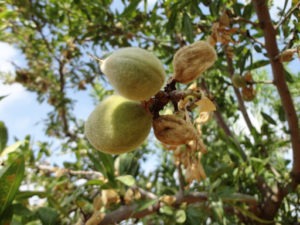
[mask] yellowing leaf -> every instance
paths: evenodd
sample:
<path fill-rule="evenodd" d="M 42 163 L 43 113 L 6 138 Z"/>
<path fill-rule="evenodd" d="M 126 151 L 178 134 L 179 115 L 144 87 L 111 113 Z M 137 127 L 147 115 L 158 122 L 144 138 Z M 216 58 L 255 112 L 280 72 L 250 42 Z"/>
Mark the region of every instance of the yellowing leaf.
<path fill-rule="evenodd" d="M 5 148 L 1 154 L 0 157 L 4 157 L 10 153 L 15 151 L 18 150 L 18 149 L 21 145 L 22 143 L 23 145 L 23 141 L 17 141 L 17 142 Z"/>
<path fill-rule="evenodd" d="M 134 177 L 130 175 L 121 175 L 123 176 L 119 176 L 115 178 L 124 184 L 128 186 L 132 186 L 135 185 L 135 181 L 136 182 Z"/>
<path fill-rule="evenodd" d="M 208 112 L 215 111 L 216 109 L 216 108 L 214 104 L 210 99 L 206 97 L 202 97 L 201 100 L 197 101 L 195 104 L 199 106 L 199 110 L 200 114 L 202 112 Z"/>

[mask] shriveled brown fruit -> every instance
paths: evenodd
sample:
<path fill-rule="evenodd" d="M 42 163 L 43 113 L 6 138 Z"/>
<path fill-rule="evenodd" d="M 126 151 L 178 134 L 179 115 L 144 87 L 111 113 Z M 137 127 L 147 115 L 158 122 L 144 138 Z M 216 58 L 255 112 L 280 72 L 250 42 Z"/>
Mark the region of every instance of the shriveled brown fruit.
<path fill-rule="evenodd" d="M 159 117 L 153 120 L 153 124 L 154 133 L 157 139 L 163 143 L 169 145 L 179 145 L 188 143 L 189 141 L 194 139 L 196 136 L 195 130 L 193 126 L 189 123 L 183 119 L 175 115 L 171 114 L 172 115 L 162 115 Z"/>
<path fill-rule="evenodd" d="M 197 41 L 197 42 L 179 49 L 175 54 L 173 59 L 174 73 L 174 79 L 178 82 L 186 84 L 194 80 L 200 76 L 203 72 L 213 65 L 217 58 L 217 55 L 215 50 L 208 42 L 204 41 Z"/>
<path fill-rule="evenodd" d="M 256 94 L 256 92 L 253 87 L 252 84 L 251 86 L 243 87 L 242 90 L 242 96 L 243 100 L 247 101 L 251 101 L 255 98 Z"/>
<path fill-rule="evenodd" d="M 249 71 L 247 71 L 244 75 L 244 77 L 243 75 L 245 82 L 246 80 L 246 83 L 252 84 L 253 82 L 253 77 L 251 72 Z"/>

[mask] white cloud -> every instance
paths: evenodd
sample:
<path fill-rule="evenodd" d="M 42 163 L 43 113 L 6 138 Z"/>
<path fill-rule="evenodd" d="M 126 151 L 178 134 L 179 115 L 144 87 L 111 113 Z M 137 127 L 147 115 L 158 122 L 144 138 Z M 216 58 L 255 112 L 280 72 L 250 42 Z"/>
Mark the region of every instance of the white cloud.
<path fill-rule="evenodd" d="M 11 61 L 15 59 L 18 53 L 16 49 L 9 44 L 4 42 L 0 42 L 0 71 L 3 72 L 12 72 L 14 71 L 13 66 L 11 63 Z"/>
<path fill-rule="evenodd" d="M 24 101 L 25 98 L 26 100 L 29 94 L 22 85 L 18 84 L 6 85 L 1 82 L 0 85 L 0 96 L 4 96 L 7 95 L 5 98 L 0 101 L 0 115 L 7 113 L 7 109 L 13 106 L 16 102 L 20 101 Z"/>

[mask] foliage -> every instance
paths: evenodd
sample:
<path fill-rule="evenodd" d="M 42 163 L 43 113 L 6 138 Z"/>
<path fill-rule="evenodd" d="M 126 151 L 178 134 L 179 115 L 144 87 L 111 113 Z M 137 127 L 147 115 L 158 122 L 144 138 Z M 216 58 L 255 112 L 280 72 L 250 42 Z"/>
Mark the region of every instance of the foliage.
<path fill-rule="evenodd" d="M 256 0 L 246 3 L 234 0 L 226 1 L 179 1 L 159 0 L 154 2 L 145 0 L 120 1 L 38 0 L 8 0 L 0 3 L 0 23 L 1 29 L 0 40 L 10 43 L 20 49 L 26 58 L 27 66 L 23 68 L 16 65 L 14 78 L 7 79 L 8 84 L 17 82 L 36 94 L 38 102 L 46 102 L 54 108 L 45 118 L 46 135 L 57 137 L 61 144 L 61 150 L 70 152 L 76 156 L 75 162 L 64 162 L 64 168 L 43 163 L 51 156 L 51 145 L 47 142 L 33 142 L 30 137 L 7 147 L 7 132 L 5 121 L 0 123 L 0 224 L 89 224 L 106 224 L 124 221 L 143 224 L 299 224 L 299 210 L 300 156 L 296 143 L 299 138 L 300 95 L 299 90 L 300 78 L 298 68 L 289 68 L 289 60 L 298 61 L 300 37 L 300 4 L 296 1 L 285 1 L 284 7 L 278 10 L 278 16 L 272 18 L 273 33 L 268 31 L 268 23 L 260 27 L 263 16 Z M 97 62 L 89 58 L 89 54 L 102 58 L 115 49 L 128 46 L 136 46 L 153 51 L 164 65 L 169 78 L 173 72 L 172 62 L 175 51 L 198 40 L 208 40 L 214 45 L 218 55 L 216 63 L 195 82 L 215 104 L 217 108 L 212 119 L 202 127 L 202 139 L 208 150 L 201 160 L 207 178 L 189 183 L 184 180 L 186 170 L 174 163 L 174 151 L 169 151 L 151 135 L 146 143 L 135 151 L 120 155 L 108 155 L 94 150 L 83 135 L 83 121 L 78 119 L 73 109 L 76 100 L 72 96 L 72 91 L 91 93 L 96 102 L 113 93 Z M 255 90 L 255 99 L 246 103 L 242 90 L 233 86 L 230 78 L 235 74 L 245 77 L 248 73 L 248 85 Z M 156 161 L 151 171 L 145 174 L 143 164 Z M 292 151 L 294 157 L 292 162 L 283 156 L 286 151 Z M 34 205 L 30 201 L 33 196 L 40 198 L 39 205 Z M 188 85 L 176 84 L 177 90 L 185 90 Z M 278 37 L 276 46 L 270 41 Z M 27 184 L 34 188 L 24 191 Z M 291 95 L 293 102 L 288 101 Z"/>

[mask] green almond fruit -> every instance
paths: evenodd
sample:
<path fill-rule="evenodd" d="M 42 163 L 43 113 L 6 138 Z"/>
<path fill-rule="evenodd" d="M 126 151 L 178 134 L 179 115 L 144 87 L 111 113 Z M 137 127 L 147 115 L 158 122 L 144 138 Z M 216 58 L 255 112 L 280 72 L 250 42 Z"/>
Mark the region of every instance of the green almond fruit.
<path fill-rule="evenodd" d="M 123 48 L 113 52 L 110 56 L 100 63 L 101 70 L 107 77 L 110 83 L 120 95 L 129 99 L 134 100 L 141 101 L 150 99 L 153 96 L 161 89 L 164 84 L 166 75 L 162 64 L 158 58 L 153 54 L 143 49 L 136 47 L 129 47 L 127 48 Z"/>
<path fill-rule="evenodd" d="M 94 110 L 89 116 L 85 124 L 85 135 L 93 147 L 102 152 L 113 154 L 120 154 L 134 150 L 144 142 L 150 132 L 152 120 L 152 115 L 144 109 L 140 102 L 129 100 L 121 96 L 116 95 L 112 95 L 103 100 Z"/>

